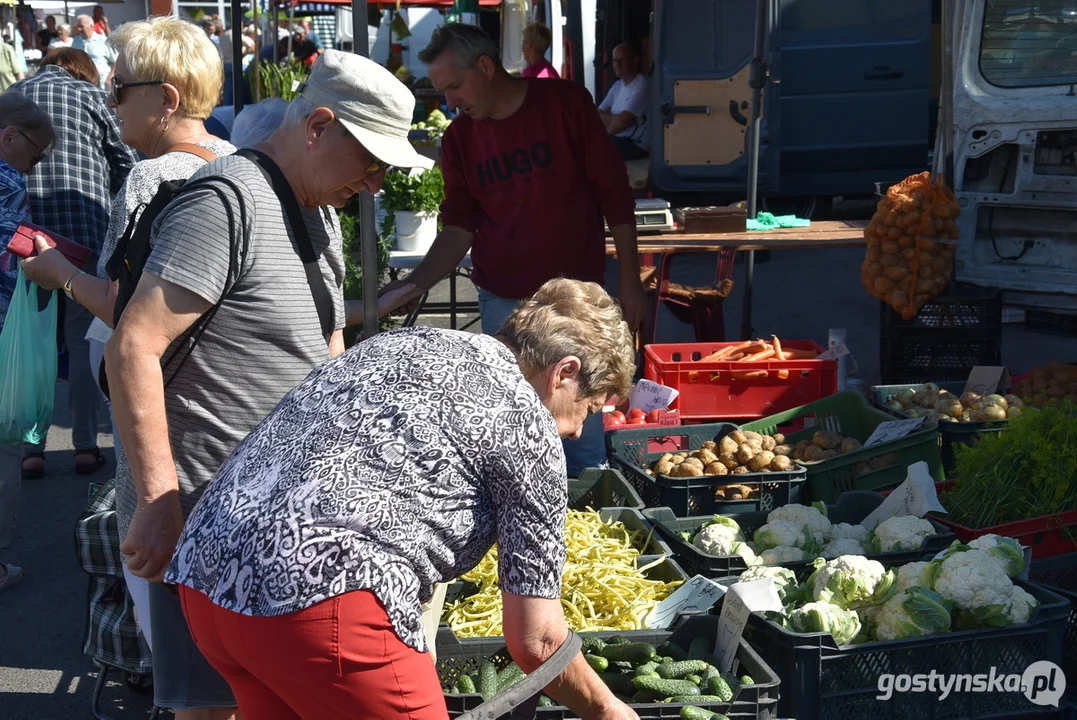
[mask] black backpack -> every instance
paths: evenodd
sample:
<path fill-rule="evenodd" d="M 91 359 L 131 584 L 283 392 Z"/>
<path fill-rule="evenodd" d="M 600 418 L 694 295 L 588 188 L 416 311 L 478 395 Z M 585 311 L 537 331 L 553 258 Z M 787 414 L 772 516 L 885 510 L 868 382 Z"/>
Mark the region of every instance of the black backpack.
<path fill-rule="evenodd" d="M 211 176 L 191 182 L 184 180 L 165 181 L 160 184 L 155 195 L 129 223 L 106 264 L 107 276 L 119 285 L 112 326 L 117 327 L 124 310 L 132 298 L 153 248 L 150 241 L 153 225 L 157 218 L 173 200 L 187 188 L 208 188 L 220 197 L 227 216 L 229 228 L 229 264 L 224 292 L 214 305 L 201 316 L 187 332 L 183 342 L 177 343 L 174 351 L 162 359 L 162 369 L 179 360 L 163 385 L 167 388 L 181 369 L 238 278 L 238 270 L 236 266 L 237 246 L 241 239 L 239 235 L 247 226 L 247 210 L 241 189 L 226 177 Z M 279 167 L 266 154 L 250 149 L 244 149 L 235 153 L 254 162 L 273 188 L 282 205 L 286 227 L 291 227 L 315 302 L 322 330 L 327 342 L 334 331 L 332 299 L 318 264 L 318 256 L 314 249 L 295 195 Z M 211 162 L 216 156 L 198 145 L 179 144 L 168 150 L 188 152 Z M 109 395 L 105 362 L 103 358 L 98 373 L 98 381 L 103 393 Z M 234 197 L 239 209 L 238 224 L 228 197 L 229 191 Z"/>

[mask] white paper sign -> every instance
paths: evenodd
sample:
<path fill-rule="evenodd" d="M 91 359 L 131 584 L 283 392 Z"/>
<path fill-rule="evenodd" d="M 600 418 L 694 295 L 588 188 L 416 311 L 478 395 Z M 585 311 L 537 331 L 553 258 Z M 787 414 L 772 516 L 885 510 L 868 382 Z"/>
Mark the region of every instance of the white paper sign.
<path fill-rule="evenodd" d="M 743 630 L 752 611 L 781 611 L 783 607 L 772 578 L 767 578 L 758 581 L 740 582 L 731 585 L 726 592 L 722 610 L 720 614 L 714 653 L 715 667 L 724 672 L 731 670 Z"/>
<path fill-rule="evenodd" d="M 642 378 L 636 383 L 631 392 L 629 400 L 629 408 L 639 408 L 645 412 L 649 412 L 656 409 L 666 409 L 679 396 L 679 391 Z"/>
<path fill-rule="evenodd" d="M 647 625 L 652 629 L 667 629 L 680 613 L 705 613 L 727 592 L 724 587 L 698 574 L 687 581 L 673 593 L 657 605 L 648 616 Z"/>
<path fill-rule="evenodd" d="M 926 462 L 922 461 L 909 466 L 906 479 L 901 485 L 889 494 L 881 504 L 860 523 L 871 532 L 881 522 L 891 517 L 912 515 L 922 517 L 931 511 L 945 513 L 947 512 L 938 499 L 934 482 Z"/>
<path fill-rule="evenodd" d="M 843 356 L 850 354 L 850 351 L 844 343 L 840 343 L 831 347 L 816 357 L 817 360 L 830 360 L 837 359 Z"/>
<path fill-rule="evenodd" d="M 907 420 L 900 420 L 881 423 L 864 444 L 864 447 L 869 447 L 904 437 L 918 429 L 926 421 L 927 417 L 920 417 Z"/>

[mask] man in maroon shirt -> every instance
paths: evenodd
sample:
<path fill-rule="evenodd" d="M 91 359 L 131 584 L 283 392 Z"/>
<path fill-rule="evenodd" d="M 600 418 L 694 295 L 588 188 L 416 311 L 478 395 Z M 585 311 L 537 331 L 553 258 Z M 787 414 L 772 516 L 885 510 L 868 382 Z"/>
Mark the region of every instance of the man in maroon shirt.
<path fill-rule="evenodd" d="M 473 268 L 472 279 L 478 288 L 483 333 L 495 334 L 519 300 L 533 294 L 544 282 L 559 276 L 604 284 L 606 261 L 603 217 L 611 230 L 619 262 L 618 295 L 627 323 L 637 330 L 645 312 L 645 298 L 640 276 L 633 198 L 624 163 L 616 151 L 587 90 L 573 83 L 512 77 L 501 64 L 496 43 L 478 27 L 451 23 L 435 31 L 428 47 L 420 53 L 435 88 L 444 93 L 449 107 L 460 112 L 443 137 L 441 166 L 447 194 L 440 210 L 443 229 L 422 263 L 406 279 L 417 287 L 403 302 L 413 300 L 450 273 L 470 250 Z M 581 440 L 565 442 L 570 477 L 606 459 L 601 420 L 597 415 L 586 422 Z"/>

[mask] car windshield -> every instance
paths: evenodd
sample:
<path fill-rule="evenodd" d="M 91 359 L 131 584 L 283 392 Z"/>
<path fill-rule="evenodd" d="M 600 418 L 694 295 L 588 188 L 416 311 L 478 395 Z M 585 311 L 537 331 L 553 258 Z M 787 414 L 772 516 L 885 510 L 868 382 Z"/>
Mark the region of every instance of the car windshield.
<path fill-rule="evenodd" d="M 1077 83 L 1077 0 L 1045 0 L 1041 2 L 1026 0 L 986 0 L 980 56 L 980 69 L 984 78 L 993 85 L 1010 88 L 1062 85 Z"/>

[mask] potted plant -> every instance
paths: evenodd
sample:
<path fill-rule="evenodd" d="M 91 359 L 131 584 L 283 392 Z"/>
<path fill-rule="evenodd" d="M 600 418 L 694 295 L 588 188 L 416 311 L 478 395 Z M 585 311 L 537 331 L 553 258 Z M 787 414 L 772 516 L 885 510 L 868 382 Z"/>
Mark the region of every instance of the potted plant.
<path fill-rule="evenodd" d="M 390 172 L 385 178 L 380 199 L 380 207 L 385 213 L 381 228 L 383 238 L 395 233 L 397 249 L 405 252 L 424 253 L 430 248 L 438 232 L 438 210 L 444 198 L 444 182 L 440 171 L 437 167 L 414 174 L 403 171 Z"/>

